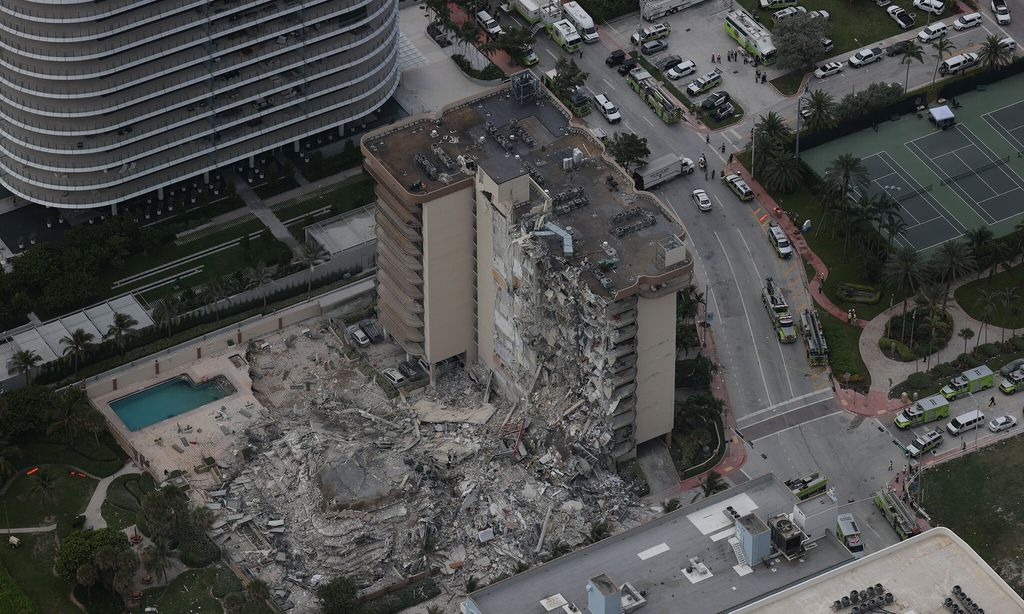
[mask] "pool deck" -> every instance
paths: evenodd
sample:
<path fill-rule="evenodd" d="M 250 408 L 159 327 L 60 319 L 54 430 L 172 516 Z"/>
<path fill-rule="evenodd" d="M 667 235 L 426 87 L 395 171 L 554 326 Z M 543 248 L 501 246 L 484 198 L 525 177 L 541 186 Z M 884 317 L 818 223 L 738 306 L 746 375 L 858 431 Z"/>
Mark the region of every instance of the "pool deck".
<path fill-rule="evenodd" d="M 233 433 L 267 417 L 269 412 L 256 400 L 251 391 L 252 382 L 248 373 L 248 364 L 244 363 L 239 367 L 232 363 L 231 356 L 243 354 L 239 350 L 196 360 L 184 367 L 171 370 L 106 393 L 90 395 L 90 399 L 104 416 L 117 437 L 125 442 L 148 462 L 153 475 L 160 476 L 178 469 L 191 475 L 207 456 L 231 464 L 237 451 L 234 437 L 224 434 L 222 427 Z M 109 406 L 111 402 L 183 374 L 188 375 L 196 383 L 217 376 L 226 376 L 237 392 L 218 400 L 132 432 Z M 182 442 L 182 437 L 189 443 L 187 447 Z M 175 445 L 183 451 L 174 450 Z"/>

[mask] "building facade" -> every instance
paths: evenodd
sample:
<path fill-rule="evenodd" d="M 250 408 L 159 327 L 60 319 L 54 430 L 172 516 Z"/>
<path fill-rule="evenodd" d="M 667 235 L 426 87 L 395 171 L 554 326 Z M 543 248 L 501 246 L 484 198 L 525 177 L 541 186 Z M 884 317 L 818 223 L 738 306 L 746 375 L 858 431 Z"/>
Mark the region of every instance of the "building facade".
<path fill-rule="evenodd" d="M 398 86 L 398 8 L 396 0 L 153 0 L 61 1 L 0 0 L 0 182 L 19 198 L 46 206 L 80 209 L 110 206 L 150 194 L 161 199 L 165 188 L 310 135 L 354 123 L 376 111 Z"/>
<path fill-rule="evenodd" d="M 683 243 L 685 231 L 668 209 L 650 194 L 633 192 L 631 180 L 604 154 L 603 145 L 582 129 L 571 124 L 564 108 L 540 91 L 533 76 L 523 73 L 510 84 L 483 97 L 454 104 L 436 116 L 411 118 L 367 135 L 362 141 L 368 170 L 378 183 L 378 311 L 386 331 L 410 354 L 432 365 L 481 363 L 487 366 L 497 387 L 510 399 L 525 399 L 543 386 L 565 390 L 577 405 L 581 418 L 597 416 L 585 433 L 594 446 L 617 459 L 633 456 L 636 444 L 670 432 L 673 421 L 676 296 L 692 279 L 692 258 Z"/>

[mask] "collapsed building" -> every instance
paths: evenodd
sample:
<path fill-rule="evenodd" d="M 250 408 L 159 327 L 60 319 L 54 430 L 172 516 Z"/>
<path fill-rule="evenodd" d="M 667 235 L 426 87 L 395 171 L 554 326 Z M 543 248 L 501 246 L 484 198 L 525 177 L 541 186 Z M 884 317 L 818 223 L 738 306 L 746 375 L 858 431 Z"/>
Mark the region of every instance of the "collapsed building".
<path fill-rule="evenodd" d="M 556 420 L 569 441 L 608 463 L 634 456 L 637 444 L 671 432 L 673 421 L 676 294 L 692 280 L 692 257 L 684 244 L 685 231 L 673 213 L 652 195 L 632 190 L 632 182 L 605 153 L 603 145 L 587 131 L 571 124 L 569 113 L 542 89 L 533 74 L 525 71 L 492 93 L 451 105 L 437 115 L 410 118 L 364 136 L 365 169 L 377 180 L 378 267 L 378 311 L 385 330 L 406 352 L 430 367 L 431 375 L 452 362 L 485 367 L 506 400 L 528 404 L 541 389 L 564 391 L 572 400 Z"/>

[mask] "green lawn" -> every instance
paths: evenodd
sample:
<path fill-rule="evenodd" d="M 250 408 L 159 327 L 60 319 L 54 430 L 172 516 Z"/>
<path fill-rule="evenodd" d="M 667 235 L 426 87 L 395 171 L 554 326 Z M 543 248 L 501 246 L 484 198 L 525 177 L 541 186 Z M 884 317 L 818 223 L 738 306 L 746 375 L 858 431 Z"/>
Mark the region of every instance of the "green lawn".
<path fill-rule="evenodd" d="M 104 433 L 99 439 L 99 444 L 90 436 L 84 436 L 78 439 L 72 447 L 50 440 L 43 435 L 34 436 L 30 434 L 23 437 L 17 444 L 23 455 L 17 459 L 16 466 L 26 468 L 39 464 L 59 464 L 70 465 L 96 476 L 105 477 L 118 471 L 124 464 L 126 457 L 108 433 Z"/>
<path fill-rule="evenodd" d="M 121 530 L 136 523 L 136 514 L 140 508 L 142 499 L 146 494 L 155 490 L 155 482 L 148 473 L 118 476 L 108 487 L 107 496 L 101 508 L 101 514 L 111 528 Z"/>
<path fill-rule="evenodd" d="M 957 460 L 948 462 L 926 471 L 924 479 L 924 507 L 933 519 L 933 523 L 949 527 L 969 544 L 1019 593 L 1024 593 L 1024 582 L 1021 575 L 1022 555 L 1024 551 L 1024 532 L 1011 529 L 1024 525 L 1024 481 L 1019 477 L 1024 470 L 1024 439 L 1016 437 L 990 446 Z"/>
<path fill-rule="evenodd" d="M 830 15 L 830 37 L 834 43 L 834 48 L 830 55 L 841 55 L 848 51 L 858 49 L 902 32 L 893 19 L 886 13 L 886 9 L 878 6 L 868 0 L 854 2 L 847 0 L 804 0 L 799 3 L 808 10 L 827 10 Z M 773 10 L 763 10 L 759 8 L 758 0 L 738 0 L 740 4 L 753 14 L 762 23 L 770 27 Z M 913 8 L 910 0 L 902 0 L 894 3 L 917 15 L 918 25 L 924 25 L 927 20 L 927 15 Z M 935 18 L 936 21 L 950 17 L 951 13 L 948 12 L 940 18 Z"/>
<path fill-rule="evenodd" d="M 158 607 L 160 614 L 190 614 L 195 612 L 210 613 L 222 613 L 223 609 L 218 600 L 212 595 L 211 590 L 217 574 L 217 566 L 210 566 L 205 568 L 188 570 L 177 577 L 167 586 L 155 588 L 145 592 L 142 601 L 143 608 L 149 606 Z"/>
<path fill-rule="evenodd" d="M 57 516 L 59 523 L 69 526 L 71 521 L 84 511 L 98 480 L 88 477 L 73 477 L 68 474 L 70 467 L 65 465 L 52 465 L 41 469 L 33 476 L 29 476 L 23 471 L 13 480 L 5 493 L 8 517 L 12 527 L 27 527 L 46 525 L 45 517 L 52 515 Z M 54 487 L 52 493 L 52 502 L 45 502 L 31 491 L 36 478 L 45 472 L 54 478 Z"/>
<path fill-rule="evenodd" d="M 832 374 L 838 382 L 844 382 L 844 375 L 848 373 L 852 376 L 849 382 L 856 383 L 856 376 L 862 376 L 865 389 L 870 383 L 870 374 L 859 352 L 859 339 L 863 329 L 858 327 L 847 325 L 823 310 L 818 309 L 820 321 L 828 344 Z"/>
<path fill-rule="evenodd" d="M 983 290 L 1001 290 L 1012 287 L 1018 289 L 1017 305 L 1024 304 L 1024 265 L 1020 264 L 1008 270 L 994 275 L 990 284 L 987 277 L 960 286 L 954 293 L 954 297 L 967 314 L 978 320 L 983 320 L 983 311 L 977 306 L 977 302 Z M 1024 310 L 1015 316 L 1008 311 L 1005 306 L 997 304 L 997 309 L 988 323 L 998 327 L 1007 328 L 1024 328 Z"/>
<path fill-rule="evenodd" d="M 23 534 L 18 536 L 22 542 L 21 547 L 14 549 L 6 547 L 0 548 L 0 561 L 7 569 L 14 580 L 34 604 L 41 614 L 79 612 L 68 598 L 72 587 L 66 582 L 53 574 L 52 569 L 56 548 L 55 533 L 44 534 Z"/>
<path fill-rule="evenodd" d="M 776 87 L 779 92 L 785 96 L 790 96 L 796 94 L 803 80 L 804 74 L 800 70 L 788 73 L 774 79 L 770 80 L 771 84 Z"/>
<path fill-rule="evenodd" d="M 328 205 L 336 205 L 334 214 L 339 214 L 362 206 L 375 200 L 374 181 L 364 174 L 318 192 L 314 197 L 307 196 L 280 204 L 273 208 L 274 213 L 280 220 L 285 221 L 300 216 Z"/>

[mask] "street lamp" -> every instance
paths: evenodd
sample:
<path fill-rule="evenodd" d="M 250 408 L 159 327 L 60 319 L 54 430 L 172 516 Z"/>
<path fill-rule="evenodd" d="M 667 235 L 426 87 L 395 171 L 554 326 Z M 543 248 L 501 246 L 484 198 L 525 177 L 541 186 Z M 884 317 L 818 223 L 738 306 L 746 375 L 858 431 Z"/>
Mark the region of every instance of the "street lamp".
<path fill-rule="evenodd" d="M 799 160 L 800 156 L 800 138 L 802 114 L 802 104 L 806 100 L 805 96 L 800 96 L 797 100 L 797 121 L 796 128 L 795 151 L 796 158 Z"/>

